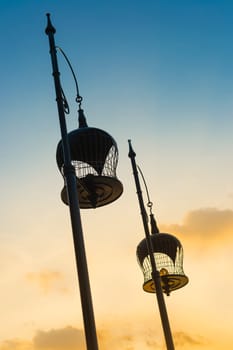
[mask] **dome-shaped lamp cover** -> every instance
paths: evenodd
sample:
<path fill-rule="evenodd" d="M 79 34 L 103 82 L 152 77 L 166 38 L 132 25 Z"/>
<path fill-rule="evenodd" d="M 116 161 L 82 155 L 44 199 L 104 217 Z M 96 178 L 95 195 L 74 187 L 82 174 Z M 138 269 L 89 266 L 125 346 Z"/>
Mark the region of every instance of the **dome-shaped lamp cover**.
<path fill-rule="evenodd" d="M 166 233 L 159 233 L 157 234 L 152 234 L 150 237 L 151 239 L 156 266 L 157 271 L 160 273 L 163 292 L 169 295 L 171 291 L 178 289 L 184 286 L 188 283 L 188 277 L 184 274 L 183 267 L 183 248 L 179 240 L 174 236 L 170 234 Z M 136 252 L 138 261 L 141 268 L 144 276 L 144 280 L 143 289 L 148 292 L 156 292 L 154 282 L 151 276 L 152 271 L 149 254 L 148 253 L 147 240 L 143 239 L 139 244 Z"/>
<path fill-rule="evenodd" d="M 116 176 L 116 169 L 118 162 L 118 149 L 115 140 L 106 132 L 100 129 L 84 126 L 73 131 L 68 134 L 72 164 L 75 168 L 79 198 L 80 208 L 96 208 L 110 203 L 119 198 L 123 191 L 123 186 Z M 59 169 L 63 175 L 64 160 L 63 155 L 62 142 L 58 142 L 56 157 Z M 63 188 L 61 196 L 64 203 L 68 205 L 68 200 L 66 192 L 66 188 Z"/>

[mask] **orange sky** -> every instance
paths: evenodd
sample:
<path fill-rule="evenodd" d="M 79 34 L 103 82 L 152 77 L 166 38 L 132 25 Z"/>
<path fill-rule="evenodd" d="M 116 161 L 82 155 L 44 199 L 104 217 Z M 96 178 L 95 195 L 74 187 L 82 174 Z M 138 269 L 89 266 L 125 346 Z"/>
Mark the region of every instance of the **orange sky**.
<path fill-rule="evenodd" d="M 0 346 L 0 350 L 63 350 L 84 349 L 82 320 L 74 260 L 68 213 L 62 203 L 58 211 L 56 223 L 52 224 L 51 231 L 38 221 L 37 234 L 41 229 L 41 240 L 25 239 L 17 238 L 14 244 L 2 243 L 3 258 L 1 288 L 2 292 L 1 313 L 5 321 Z M 83 221 L 96 320 L 100 349 L 144 349 L 164 349 L 164 340 L 155 295 L 143 292 L 142 288 L 143 278 L 135 257 L 135 247 L 144 236 L 136 203 L 131 206 L 137 211 L 129 213 L 128 218 L 121 227 L 121 233 L 117 223 L 128 206 L 127 194 L 117 202 L 101 209 L 82 211 Z M 204 208 L 188 212 L 181 224 L 160 225 L 160 231 L 172 233 L 180 239 L 184 247 L 184 269 L 190 280 L 189 284 L 182 289 L 173 292 L 169 297 L 165 297 L 176 349 L 223 349 L 232 349 L 231 324 L 233 305 L 229 296 L 233 283 L 229 276 L 232 263 L 231 245 L 232 241 L 231 233 L 233 226 L 233 211 L 213 208 Z M 22 250 L 17 249 L 21 244 Z"/>

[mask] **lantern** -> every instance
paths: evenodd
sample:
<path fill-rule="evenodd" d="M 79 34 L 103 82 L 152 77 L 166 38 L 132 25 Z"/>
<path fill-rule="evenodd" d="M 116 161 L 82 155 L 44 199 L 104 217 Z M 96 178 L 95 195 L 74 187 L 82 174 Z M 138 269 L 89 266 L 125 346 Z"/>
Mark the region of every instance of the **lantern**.
<path fill-rule="evenodd" d="M 163 292 L 169 295 L 171 291 L 178 289 L 184 286 L 188 283 L 188 277 L 184 274 L 183 267 L 183 250 L 182 246 L 180 242 L 177 238 L 170 234 L 166 233 L 158 233 L 150 235 L 153 250 L 153 254 L 155 259 L 156 264 L 156 268 L 160 275 L 161 283 L 162 288 Z M 147 240 L 143 239 L 139 244 L 136 252 L 138 261 L 141 268 L 143 272 L 144 278 L 144 282 L 143 287 L 144 291 L 152 293 L 156 291 L 155 285 L 151 275 L 152 271 L 149 254 L 148 251 Z"/>
<path fill-rule="evenodd" d="M 77 180 L 77 186 L 80 208 L 94 208 L 106 205 L 116 200 L 123 193 L 123 186 L 116 176 L 116 169 L 118 161 L 118 149 L 115 140 L 106 132 L 100 129 L 87 126 L 86 120 L 82 109 L 79 109 L 79 128 L 69 133 L 68 137 L 70 148 L 72 166 L 74 166 Z M 63 175 L 63 168 L 64 164 L 62 142 L 58 142 L 56 158 L 58 167 Z M 68 199 L 65 185 L 61 193 L 62 201 L 68 205 Z"/>

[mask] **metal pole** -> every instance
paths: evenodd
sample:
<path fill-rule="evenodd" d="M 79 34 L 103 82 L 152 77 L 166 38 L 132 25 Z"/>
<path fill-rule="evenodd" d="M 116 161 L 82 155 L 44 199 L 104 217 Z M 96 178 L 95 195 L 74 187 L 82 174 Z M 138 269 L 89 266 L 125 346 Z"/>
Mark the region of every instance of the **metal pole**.
<path fill-rule="evenodd" d="M 175 350 L 174 346 L 167 312 L 162 289 L 160 275 L 156 268 L 156 264 L 153 252 L 153 248 L 149 229 L 147 216 L 145 208 L 143 201 L 142 193 L 139 180 L 136 163 L 135 160 L 136 154 L 133 150 L 130 139 L 129 142 L 129 156 L 131 160 L 136 187 L 142 219 L 146 238 L 147 244 L 148 252 L 150 259 L 152 270 L 152 278 L 154 282 L 156 291 L 157 300 L 159 308 L 161 320 L 163 328 L 166 344 L 168 350 Z"/>
<path fill-rule="evenodd" d="M 79 285 L 81 300 L 84 324 L 87 349 L 90 350 L 98 350 L 98 346 L 95 323 L 89 279 L 82 227 L 78 197 L 75 170 L 71 162 L 69 143 L 66 124 L 60 80 L 60 72 L 59 74 L 54 35 L 56 31 L 50 20 L 50 15 L 47 14 L 48 23 L 45 31 L 48 36 L 49 40 L 51 58 L 55 88 L 57 105 L 59 117 L 64 159 L 64 173 L 68 197 L 73 237 L 77 270 L 78 274 Z"/>

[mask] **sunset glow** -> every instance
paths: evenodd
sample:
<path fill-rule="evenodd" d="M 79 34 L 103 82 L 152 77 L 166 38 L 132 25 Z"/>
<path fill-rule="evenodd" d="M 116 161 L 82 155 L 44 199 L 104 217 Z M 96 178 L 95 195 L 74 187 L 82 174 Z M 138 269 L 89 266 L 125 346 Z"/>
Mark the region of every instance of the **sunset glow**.
<path fill-rule="evenodd" d="M 233 316 L 232 287 L 233 245 L 233 168 L 232 163 L 233 141 L 233 47 L 231 43 L 233 32 L 233 3 L 225 0 L 155 1 L 106 0 L 56 1 L 2 0 L 0 5 L 1 47 L 1 136 L 0 140 L 1 170 L 0 270 L 1 314 L 0 350 L 86 350 L 84 330 L 68 207 L 59 199 L 64 182 L 56 164 L 56 148 L 60 138 L 60 134 L 48 41 L 44 31 L 46 26 L 46 13 L 51 13 L 52 22 L 56 28 L 55 41 L 67 54 L 77 75 L 88 125 L 103 129 L 114 137 L 120 150 L 117 176 L 124 186 L 124 194 L 112 204 L 95 209 L 82 209 L 81 213 L 99 345 L 99 350 L 166 350 L 155 294 L 143 292 L 143 275 L 136 258 L 136 246 L 145 237 L 128 152 L 128 139 L 132 140 L 137 162 L 143 171 L 153 205 L 153 209 L 160 231 L 175 235 L 182 243 L 184 250 L 184 271 L 190 283 L 165 298 L 176 350 L 233 350 L 232 324 Z M 77 109 L 74 80 L 64 58 L 58 54 L 62 85 L 70 106 L 70 113 L 67 117 L 68 131 L 77 128 Z M 145 206 L 147 201 L 145 188 L 142 183 Z"/>

